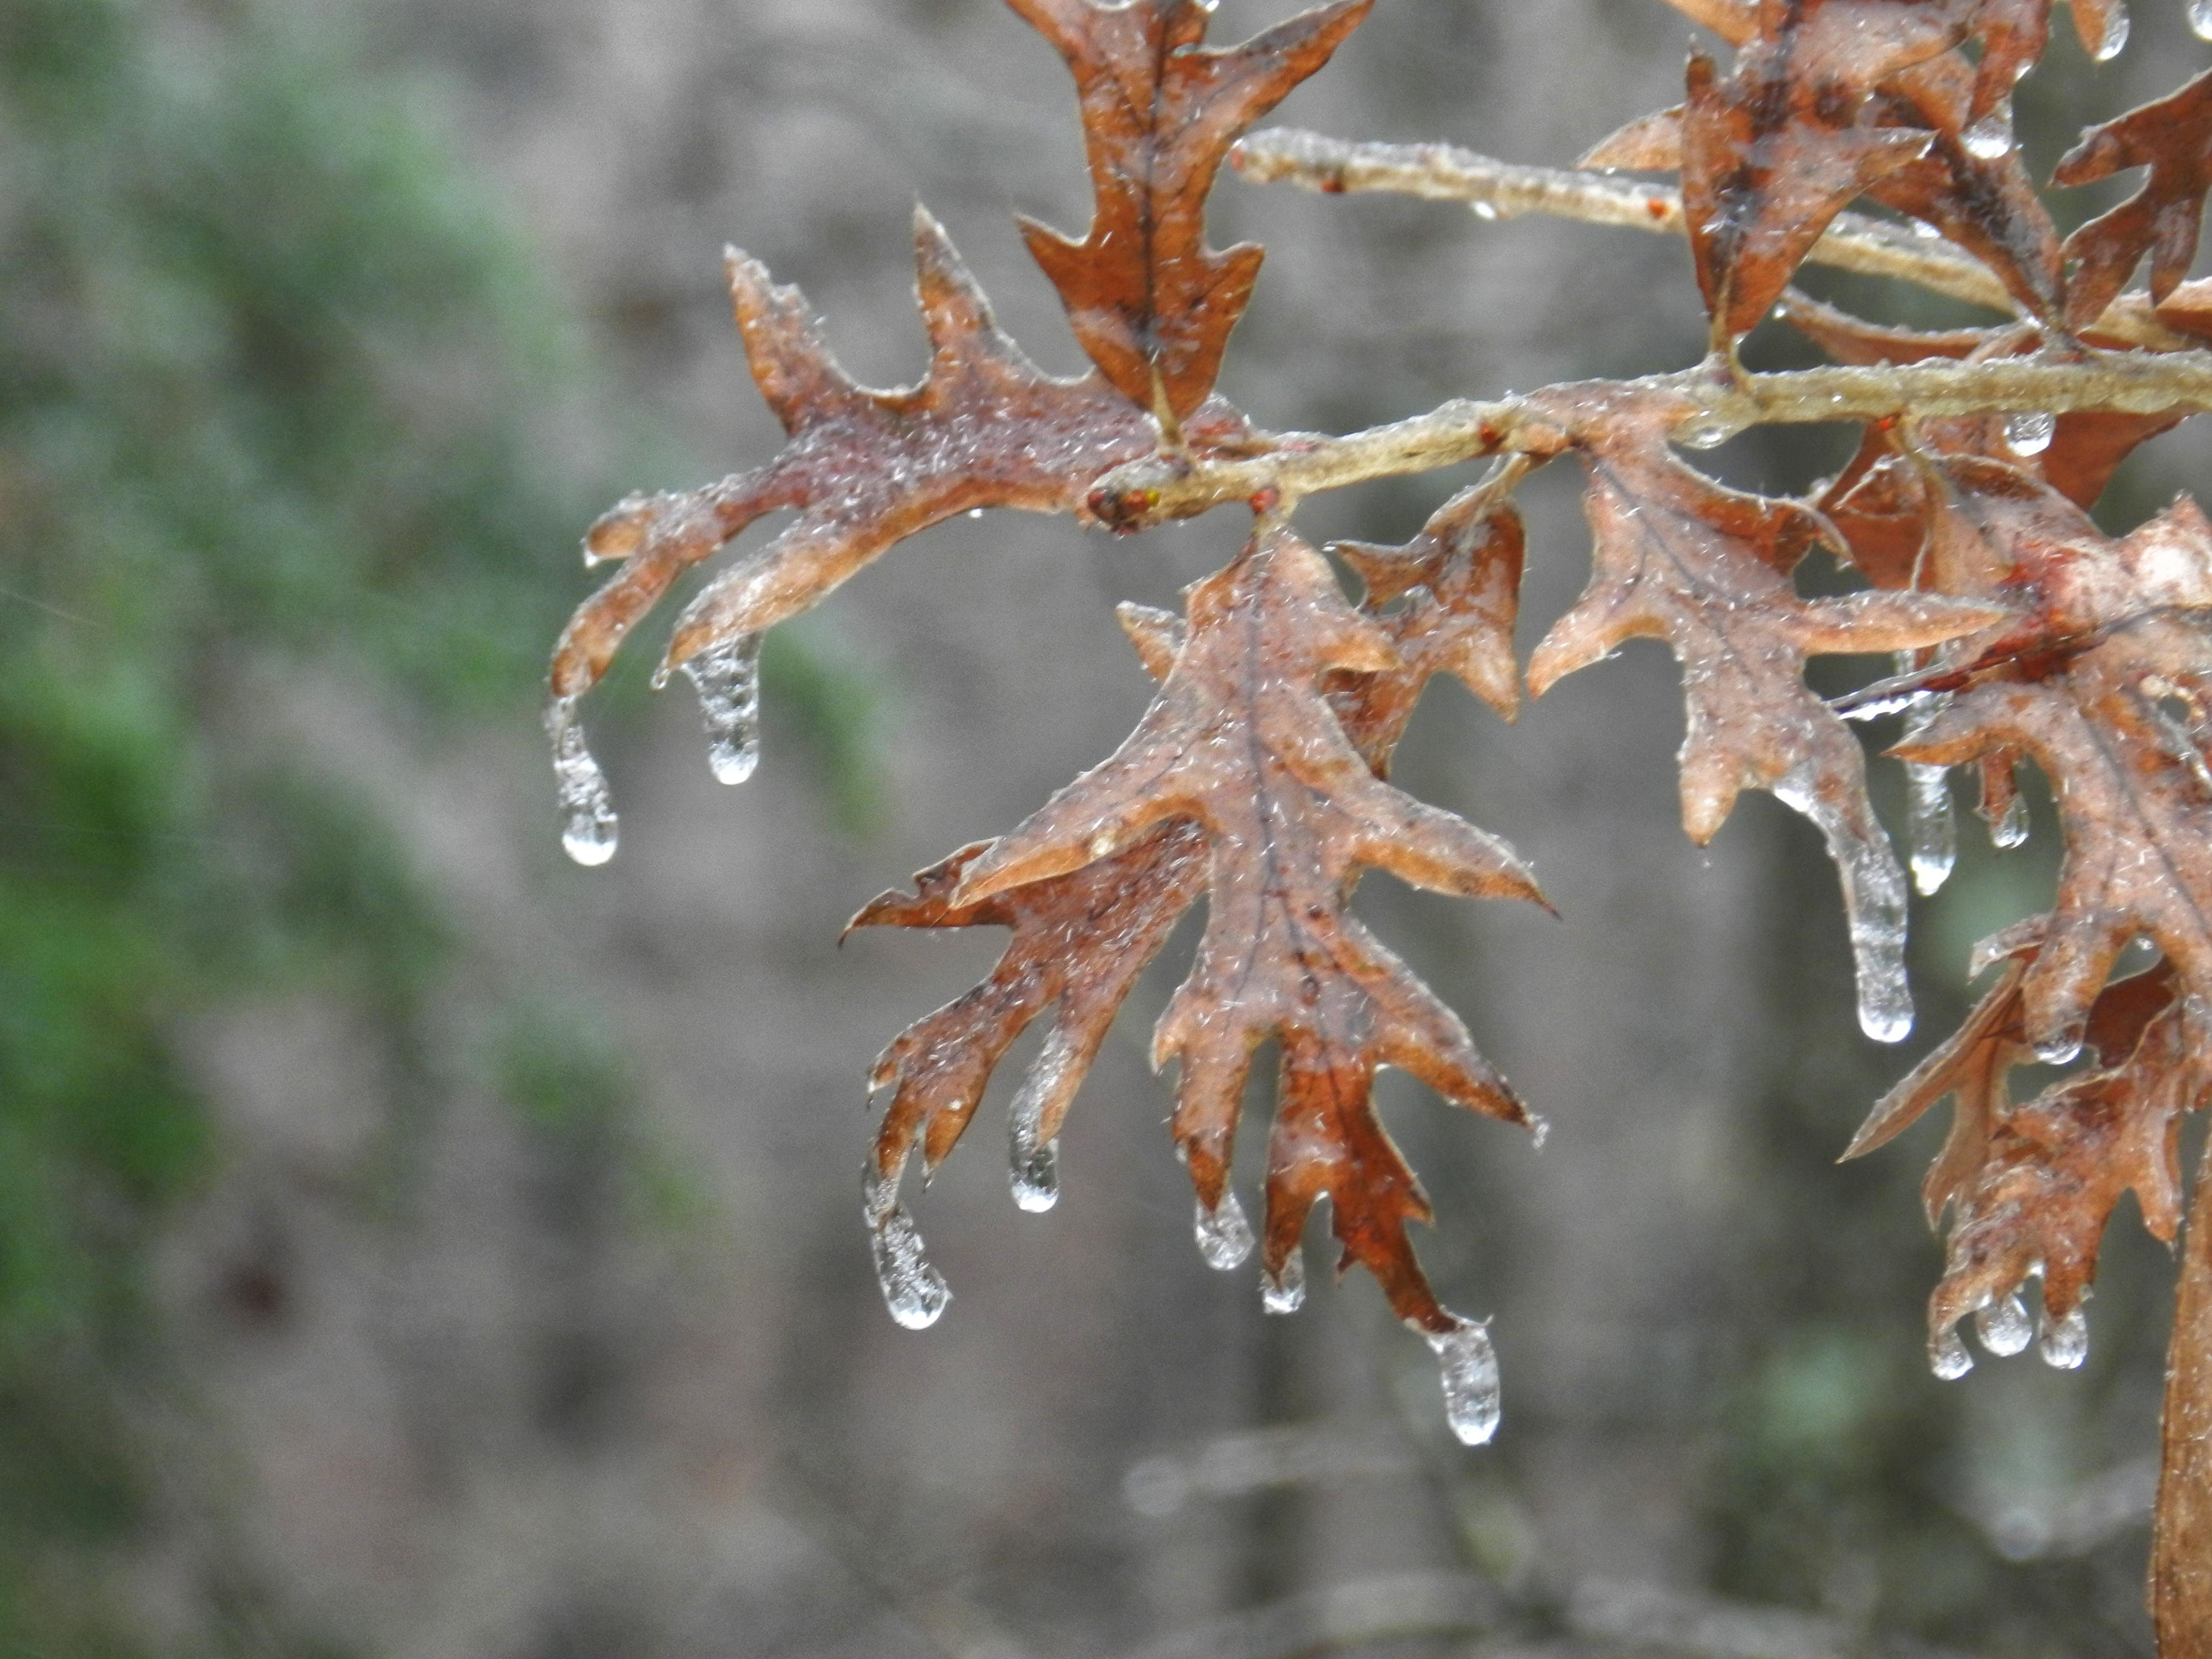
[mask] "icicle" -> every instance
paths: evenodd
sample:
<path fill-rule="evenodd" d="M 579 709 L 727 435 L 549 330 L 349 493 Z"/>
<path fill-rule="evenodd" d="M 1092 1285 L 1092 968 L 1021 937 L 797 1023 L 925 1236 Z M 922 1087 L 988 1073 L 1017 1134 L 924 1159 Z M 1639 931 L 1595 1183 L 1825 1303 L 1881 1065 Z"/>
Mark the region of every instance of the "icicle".
<path fill-rule="evenodd" d="M 1225 1192 L 1218 1208 L 1210 1209 L 1200 1200 L 1195 1206 L 1194 1233 L 1200 1252 L 1207 1267 L 1222 1271 L 1234 1270 L 1249 1257 L 1255 1238 L 1234 1192 Z"/>
<path fill-rule="evenodd" d="M 945 1279 L 927 1260 L 921 1238 L 910 1217 L 896 1201 L 897 1175 L 881 1179 L 872 1158 L 863 1170 L 863 1215 L 870 1231 L 872 1248 L 881 1291 L 892 1318 L 903 1328 L 917 1330 L 929 1327 L 940 1316 L 951 1296 Z"/>
<path fill-rule="evenodd" d="M 1960 137 L 1965 149 L 1976 158 L 1985 161 L 1998 160 L 2008 154 L 2014 147 L 2013 112 L 2008 100 L 2000 103 L 1986 116 L 1966 129 Z"/>
<path fill-rule="evenodd" d="M 2060 1319 L 2053 1321 L 2045 1310 L 2041 1326 L 2039 1351 L 2045 1362 L 2054 1368 L 2068 1370 L 2080 1369 L 2088 1355 L 2089 1338 L 2085 1310 L 2077 1307 Z"/>
<path fill-rule="evenodd" d="M 2130 33 L 2130 19 L 2124 3 L 2119 0 L 2112 0 L 2106 21 L 2106 31 L 2092 56 L 2094 62 L 2103 63 L 2112 61 L 2126 47 Z M 2192 27 L 2196 27 L 2196 9 L 2192 3 L 2191 15 Z"/>
<path fill-rule="evenodd" d="M 545 724 L 553 744 L 553 758 L 559 804 L 563 815 L 562 846 L 570 858 L 581 866 L 592 866 L 606 864 L 616 854 L 619 826 L 605 775 L 586 746 L 581 728 L 574 720 L 576 699 L 556 699 L 546 709 Z"/>
<path fill-rule="evenodd" d="M 2212 0 L 2189 0 L 2187 13 L 2191 29 L 2200 39 L 2212 42 Z"/>
<path fill-rule="evenodd" d="M 2000 821 L 1990 828 L 1990 838 L 1994 846 L 2002 850 L 2014 850 L 2025 844 L 2029 838 L 2030 828 L 2029 812 L 2024 798 L 2014 793 Z"/>
<path fill-rule="evenodd" d="M 2049 411 L 2015 413 L 2006 419 L 2003 430 L 2006 442 L 2016 455 L 2025 458 L 2039 454 L 2048 449 L 2055 435 L 2055 416 Z"/>
<path fill-rule="evenodd" d="M 1025 1212 L 1040 1212 L 1050 1210 L 1058 1201 L 1057 1139 L 1042 1138 L 1042 1119 L 1048 1105 L 1060 1094 L 1076 1059 L 1069 1036 L 1056 1024 L 1029 1070 L 1011 1109 L 1009 1130 L 1010 1182 L 1016 1204 Z"/>
<path fill-rule="evenodd" d="M 1954 867 L 1957 853 L 1957 830 L 1946 767 L 1909 762 L 1905 763 L 1910 832 L 1910 860 L 1915 890 L 1924 896 L 1941 890 Z M 1905 736 L 1909 740 L 1922 734 L 1951 700 L 1947 694 L 1923 698 L 1906 723 Z M 1900 672 L 1910 672 L 1911 665 L 1900 657 Z"/>
<path fill-rule="evenodd" d="M 1263 1310 L 1269 1314 L 1285 1315 L 1296 1313 L 1303 1304 L 1305 1294 L 1305 1278 L 1302 1249 L 1293 1248 L 1279 1274 L 1262 1268 L 1261 1296 Z"/>
<path fill-rule="evenodd" d="M 1771 789 L 1776 797 L 1820 827 L 1840 874 L 1856 968 L 1859 1019 L 1864 1032 L 1876 1042 L 1895 1042 L 1910 1034 L 1913 1012 L 1905 962 L 1908 908 L 1904 875 L 1887 840 L 1876 825 L 1864 834 L 1845 812 L 1821 797 L 1806 768 L 1799 767 L 1776 781 Z"/>
<path fill-rule="evenodd" d="M 2012 1357 L 2026 1350 L 2033 1334 L 2033 1322 L 2016 1293 L 1981 1310 L 1975 1316 L 1977 1335 L 1983 1347 L 1994 1357 Z"/>
<path fill-rule="evenodd" d="M 1486 1443 L 1494 1437 L 1501 1418 L 1499 1368 L 1486 1322 L 1458 1319 L 1450 1328 L 1439 1332 L 1419 1328 L 1438 1360 L 1448 1419 L 1458 1440 L 1471 1446 Z"/>
<path fill-rule="evenodd" d="M 698 695 L 709 744 L 708 763 L 716 780 L 729 786 L 742 783 L 755 771 L 759 758 L 759 659 L 763 635 L 756 633 L 722 641 L 695 654 L 682 665 L 681 672 L 691 681 Z"/>
<path fill-rule="evenodd" d="M 1929 1346 L 1929 1364 L 1934 1375 L 1941 1380 L 1954 1381 L 1964 1376 L 1972 1369 L 1974 1361 L 1954 1328 L 1947 1327 L 1931 1335 Z"/>

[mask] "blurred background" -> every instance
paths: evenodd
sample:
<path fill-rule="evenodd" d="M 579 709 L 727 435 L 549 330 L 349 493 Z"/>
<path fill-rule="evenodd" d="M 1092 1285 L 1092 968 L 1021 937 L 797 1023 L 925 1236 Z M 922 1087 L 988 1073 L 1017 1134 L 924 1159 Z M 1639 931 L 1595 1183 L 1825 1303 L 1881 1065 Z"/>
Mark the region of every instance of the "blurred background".
<path fill-rule="evenodd" d="M 882 1043 L 988 968 L 999 936 L 836 935 L 854 908 L 963 842 L 1010 826 L 1133 723 L 1149 686 L 1110 617 L 1119 599 L 1161 604 L 1235 550 L 1235 513 L 1129 542 L 1006 514 L 929 532 L 775 639 L 762 772 L 736 792 L 713 783 L 689 699 L 648 694 L 641 649 L 588 709 L 625 818 L 621 857 L 586 872 L 561 856 L 536 704 L 547 647 L 586 583 L 576 538 L 621 493 L 699 483 L 774 451 L 720 287 L 725 240 L 804 285 L 848 368 L 879 386 L 920 372 L 907 224 L 915 198 L 943 217 L 1018 338 L 1050 368 L 1081 362 L 1007 210 L 1079 229 L 1089 205 L 1065 69 L 997 0 L 0 0 L 0 1653 L 42 1659 L 172 1655 L 506 1659 L 1545 1655 L 2147 1654 L 2140 1600 L 2171 1266 L 2124 1212 L 2109 1243 L 2082 1372 L 1991 1360 L 1955 1385 L 1927 1374 L 1921 1308 L 1940 1261 L 1916 1194 L 1939 1124 L 1862 1164 L 1832 1165 L 1867 1105 L 1960 1016 L 1971 942 L 2045 902 L 2057 854 L 2046 798 L 2028 848 L 1997 860 L 1970 820 L 1952 886 L 1916 908 L 1919 1030 L 1897 1051 L 1858 1036 L 1835 887 L 1813 830 L 1757 795 L 1705 852 L 1678 830 L 1674 668 L 1655 646 L 1571 680 L 1510 728 L 1444 685 L 1401 751 L 1400 781 L 1514 841 L 1565 917 L 1364 888 L 1359 902 L 1554 1126 L 1545 1150 L 1388 1079 L 1383 1107 L 1439 1206 L 1424 1257 L 1448 1302 L 1495 1321 L 1507 1407 L 1493 1447 L 1450 1441 L 1430 1357 L 1358 1277 L 1269 1320 L 1253 1275 L 1204 1267 L 1143 1048 L 1189 933 L 1133 998 L 1063 1140 L 1064 1200 L 1042 1218 L 1008 1201 L 994 1103 L 916 1211 L 958 1300 L 925 1335 L 884 1316 L 857 1212 L 867 1066 Z M 1480 392 L 1692 362 L 1704 325 L 1680 245 L 1411 202 L 1259 191 L 1229 179 L 1214 201 L 1215 241 L 1258 236 L 1271 255 L 1224 385 L 1263 424 L 1346 428 Z M 1677 94 L 1687 24 L 1655 0 L 1390 0 L 1277 118 L 1352 137 L 1445 139 L 1517 161 L 1559 162 Z M 2173 0 L 2142 0 L 2129 52 L 2093 70 L 2063 22 L 2021 108 L 2039 176 L 2081 125 L 2166 90 L 2205 59 Z M 1579 589 L 1587 538 L 1566 468 L 1533 480 L 1524 648 Z M 1313 502 L 1306 533 L 1401 540 L 1463 478 L 1446 474 Z M 1742 439 L 1713 460 L 1735 482 L 1798 489 L 1849 454 L 1850 433 Z M 2187 427 L 2136 456 L 2100 513 L 2124 526 L 2205 473 L 2207 439 Z M 1879 283 L 1808 279 L 1865 314 L 1938 325 L 1972 316 Z M 1224 0 L 1216 33 L 1240 36 L 1289 10 L 1285 0 Z M 1806 360 L 1778 331 L 1753 362 Z"/>

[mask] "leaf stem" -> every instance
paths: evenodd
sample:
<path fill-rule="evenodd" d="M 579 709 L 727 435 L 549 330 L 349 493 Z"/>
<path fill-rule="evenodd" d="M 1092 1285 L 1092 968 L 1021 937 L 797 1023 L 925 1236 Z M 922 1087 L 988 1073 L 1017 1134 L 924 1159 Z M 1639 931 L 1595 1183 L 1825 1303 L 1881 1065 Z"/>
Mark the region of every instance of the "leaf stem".
<path fill-rule="evenodd" d="M 2212 351 L 2154 353 L 2089 350 L 1976 362 L 1942 359 L 1903 365 L 1836 366 L 1724 378 L 1705 367 L 1631 380 L 1566 383 L 1538 393 L 1489 401 L 1453 399 L 1425 414 L 1340 437 L 1296 433 L 1276 436 L 1256 452 L 1222 458 L 1155 454 L 1109 471 L 1088 492 L 1091 516 L 1113 528 L 1135 531 L 1276 491 L 1285 509 L 1302 496 L 1382 477 L 1423 472 L 1487 455 L 1517 452 L 1545 459 L 1571 445 L 1575 435 L 1561 428 L 1559 411 L 1577 403 L 1616 410 L 1623 396 L 1668 399 L 1681 410 L 1674 428 L 1734 433 L 1758 425 L 1957 416 L 2015 411 L 2154 413 L 2212 410 Z"/>
<path fill-rule="evenodd" d="M 1448 145 L 1351 143 L 1297 129 L 1269 129 L 1241 140 L 1230 158 L 1240 175 L 1255 183 L 1287 182 L 1322 193 L 1376 191 L 1465 203 L 1491 216 L 1509 217 L 1534 213 L 1675 236 L 1686 234 L 1679 191 L 1668 186 L 1623 179 L 1604 171 L 1521 166 Z M 1806 256 L 1809 263 L 1905 281 L 1929 290 L 2009 314 L 2017 309 L 2002 285 L 1981 261 L 1947 243 L 1922 237 L 1899 224 L 1845 212 Z M 2160 350 L 2183 349 L 2195 343 L 2157 319 L 2146 293 L 2123 294 L 2091 327 L 2100 335 Z"/>

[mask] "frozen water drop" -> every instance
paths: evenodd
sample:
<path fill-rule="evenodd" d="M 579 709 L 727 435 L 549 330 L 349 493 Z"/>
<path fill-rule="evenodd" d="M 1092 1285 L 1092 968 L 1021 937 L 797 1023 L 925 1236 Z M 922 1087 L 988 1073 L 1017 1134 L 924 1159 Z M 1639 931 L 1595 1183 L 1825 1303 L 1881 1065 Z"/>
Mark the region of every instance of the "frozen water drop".
<path fill-rule="evenodd" d="M 2083 1046 L 2084 1034 L 2081 1029 L 2072 1029 L 2036 1042 L 2033 1046 L 2037 1058 L 2041 1063 L 2056 1066 L 2069 1064 L 2079 1055 Z"/>
<path fill-rule="evenodd" d="M 1954 1328 L 1948 1327 L 1930 1336 L 1929 1349 L 1930 1368 L 1936 1376 L 1943 1381 L 1955 1381 L 1966 1375 L 1973 1368 L 1973 1360 Z"/>
<path fill-rule="evenodd" d="M 1039 1213 L 1052 1210 L 1060 1198 L 1056 1139 L 1024 1144 L 1018 1135 L 1014 1143 L 1009 1170 L 1011 1188 L 1017 1206 L 1027 1212 Z"/>
<path fill-rule="evenodd" d="M 1459 1319 L 1449 1330 L 1421 1332 L 1439 1362 L 1448 1419 L 1458 1440 L 1469 1446 L 1487 1443 L 1495 1435 L 1501 1416 L 1501 1387 L 1498 1360 L 1485 1322 Z"/>
<path fill-rule="evenodd" d="M 1911 234 L 1917 238 L 1928 240 L 1942 240 L 1942 233 L 1939 227 L 1925 221 L 1917 220 L 1912 222 L 1911 227 Z"/>
<path fill-rule="evenodd" d="M 1200 1200 L 1195 1207 L 1194 1232 L 1200 1252 L 1207 1267 L 1221 1271 L 1233 1270 L 1247 1260 L 1255 1246 L 1254 1234 L 1234 1192 L 1225 1192 L 1220 1206 L 1211 1210 Z"/>
<path fill-rule="evenodd" d="M 2030 823 L 2028 810 L 2024 797 L 2014 795 L 1998 823 L 1991 828 L 1990 836 L 1993 844 L 2000 849 L 2011 850 L 2024 845 L 2029 838 Z"/>
<path fill-rule="evenodd" d="M 2189 22 L 2192 32 L 2200 39 L 2212 42 L 2212 0 L 2190 0 L 2187 10 Z"/>
<path fill-rule="evenodd" d="M 1034 1214 L 1050 1210 L 1058 1201 L 1057 1139 L 1042 1135 L 1043 1120 L 1048 1106 L 1061 1095 L 1076 1060 L 1065 1029 L 1055 1025 L 1024 1079 L 1011 1110 L 1009 1123 L 1010 1184 L 1018 1207 Z"/>
<path fill-rule="evenodd" d="M 1294 1248 L 1278 1274 L 1262 1268 L 1261 1296 L 1263 1310 L 1269 1314 L 1285 1315 L 1296 1313 L 1302 1306 L 1305 1294 L 1305 1277 L 1302 1250 Z"/>
<path fill-rule="evenodd" d="M 1541 1152 L 1547 1139 L 1552 1127 L 1548 1118 L 1531 1114 L 1528 1120 L 1533 1150 Z"/>
<path fill-rule="evenodd" d="M 1951 874 L 1957 857 L 1957 830 L 1946 769 L 1936 764 L 1905 763 L 1910 829 L 1910 861 L 1916 890 L 1924 896 L 1939 891 Z M 1946 696 L 1923 699 L 1906 724 L 1908 739 L 1923 732 L 1951 700 Z M 1909 672 L 1909 664 L 1900 658 L 1900 668 Z"/>
<path fill-rule="evenodd" d="M 969 510 L 966 515 L 969 520 L 981 520 L 984 515 L 984 509 L 981 507 L 975 507 Z"/>
<path fill-rule="evenodd" d="M 1907 900 L 1904 872 L 1879 825 L 1855 818 L 1850 807 L 1836 804 L 1823 794 L 1808 769 L 1800 766 L 1775 781 L 1771 791 L 1784 804 L 1808 817 L 1821 830 L 1839 874 L 1856 964 L 1859 1020 L 1865 1033 L 1877 1042 L 1895 1042 L 1910 1035 L 1914 1014 L 1904 957 L 1907 932 Z"/>
<path fill-rule="evenodd" d="M 1995 1357 L 2010 1357 L 2022 1352 L 2029 1344 L 2034 1332 L 2031 1320 L 2018 1295 L 2012 1295 L 1978 1311 L 1975 1316 L 1977 1334 L 1983 1347 Z"/>
<path fill-rule="evenodd" d="M 949 1286 L 925 1255 L 922 1239 L 908 1212 L 896 1202 L 897 1176 L 880 1179 L 872 1159 L 863 1170 L 863 1213 L 870 1231 L 872 1250 L 881 1291 L 892 1319 L 904 1328 L 920 1330 L 935 1323 L 951 1298 Z"/>
<path fill-rule="evenodd" d="M 548 708 L 547 725 L 552 739 L 557 795 L 563 818 L 562 845 L 568 856 L 580 866 L 595 866 L 605 864 L 616 854 L 619 826 L 605 775 L 587 749 L 581 729 L 573 721 L 573 702 L 561 702 Z"/>
<path fill-rule="evenodd" d="M 2039 1345 L 2039 1354 L 2046 1364 L 2057 1369 L 2072 1370 L 2080 1368 L 2086 1361 L 2090 1343 L 2085 1310 L 2077 1307 L 2062 1317 L 2052 1321 L 2046 1310 L 2042 1323 Z"/>
<path fill-rule="evenodd" d="M 1702 450 L 1714 448 L 1724 444 L 1741 429 L 1739 425 L 1710 411 L 1703 411 L 1692 416 L 1674 428 L 1670 435 L 1674 441 L 1688 447 Z"/>
<path fill-rule="evenodd" d="M 2111 61 L 2124 50 L 2130 37 L 2131 26 L 2129 14 L 2121 0 L 2113 0 L 2107 16 L 2104 34 L 2093 54 L 2094 60 L 2100 63 Z M 2196 5 L 2191 6 L 2191 26 L 2196 27 Z"/>
<path fill-rule="evenodd" d="M 1971 155 L 1984 161 L 1997 161 L 2010 152 L 2014 145 L 2013 113 L 2008 101 L 2001 103 L 1987 115 L 1966 128 L 1961 135 L 1961 143 Z"/>
<path fill-rule="evenodd" d="M 2016 454 L 2024 458 L 2037 455 L 2049 448 L 2055 433 L 2055 416 L 2048 411 L 2031 411 L 2011 415 L 2005 422 L 2004 434 L 2007 444 Z"/>
<path fill-rule="evenodd" d="M 758 713 L 760 634 L 750 634 L 714 645 L 690 657 L 681 666 L 697 692 L 709 744 L 708 761 L 715 779 L 726 785 L 740 784 L 756 770 L 759 754 Z"/>
<path fill-rule="evenodd" d="M 1496 222 L 1500 216 L 1497 207 L 1487 200 L 1475 200 L 1469 204 L 1475 216 L 1486 222 Z"/>

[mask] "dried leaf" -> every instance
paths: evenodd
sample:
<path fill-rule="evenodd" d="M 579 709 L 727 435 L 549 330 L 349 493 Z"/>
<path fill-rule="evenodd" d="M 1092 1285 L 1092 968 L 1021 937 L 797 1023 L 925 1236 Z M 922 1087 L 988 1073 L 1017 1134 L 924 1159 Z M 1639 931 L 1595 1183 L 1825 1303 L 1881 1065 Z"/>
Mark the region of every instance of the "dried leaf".
<path fill-rule="evenodd" d="M 917 209 L 915 228 L 920 301 L 933 352 L 926 376 L 912 387 L 880 392 L 857 386 L 834 360 L 799 290 L 773 285 L 763 265 L 732 251 L 728 267 L 737 318 L 754 378 L 790 439 L 768 465 L 694 492 L 629 499 L 600 519 L 586 540 L 592 561 L 623 561 L 623 570 L 578 609 L 556 645 L 550 676 L 551 725 L 572 823 L 600 815 L 605 839 L 593 854 L 611 853 L 612 816 L 599 779 L 573 726 L 577 703 L 604 673 L 627 635 L 686 569 L 713 555 L 758 518 L 782 508 L 798 515 L 771 543 L 707 586 L 679 617 L 661 672 L 691 661 L 712 720 L 750 720 L 750 674 L 761 634 L 803 611 L 899 540 L 964 511 L 989 507 L 1072 513 L 1090 479 L 1154 447 L 1152 423 L 1096 374 L 1066 380 L 1042 374 L 996 325 L 988 301 L 937 222 Z M 1241 416 L 1217 398 L 1202 408 L 1186 435 L 1199 449 L 1236 446 L 1248 431 Z M 749 732 L 717 732 L 732 744 L 726 777 L 750 770 Z"/>
<path fill-rule="evenodd" d="M 2105 537 L 2075 507 L 2025 474 L 1990 462 L 1952 459 L 1934 468 L 1944 483 L 1929 556 L 1933 578 L 1952 592 L 2009 590 L 2029 602 L 2020 623 L 1960 647 L 1967 654 L 1951 705 L 1894 754 L 1926 763 L 1956 764 L 2011 749 L 2032 754 L 2052 782 L 2068 842 L 2053 921 L 2022 988 L 2028 1041 L 2044 1058 L 2063 1060 L 2081 1047 L 2094 1003 L 2124 947 L 2138 934 L 2151 938 L 2196 996 L 2212 995 L 2212 781 L 2204 744 L 2212 668 L 2212 528 L 2186 498 L 2118 542 Z"/>
<path fill-rule="evenodd" d="M 1826 523 L 1804 506 L 1728 491 L 1674 459 L 1664 436 L 1688 411 L 1672 397 L 1616 393 L 1599 402 L 1577 393 L 1555 398 L 1556 419 L 1582 450 L 1590 481 L 1585 504 L 1594 534 L 1592 580 L 1537 648 L 1529 663 L 1530 689 L 1539 696 L 1566 674 L 1600 660 L 1632 637 L 1664 640 L 1681 663 L 1689 724 L 1680 755 L 1684 829 L 1700 845 L 1717 832 L 1743 787 L 1765 787 L 1820 826 L 1839 868 L 1859 969 L 1862 1022 L 1871 1035 L 1894 1041 L 1910 1027 L 1902 957 L 1905 900 L 1903 874 L 1865 795 L 1863 757 L 1856 738 L 1802 681 L 1809 654 L 1883 653 L 1935 644 L 1990 624 L 2002 611 L 1921 592 L 1873 592 L 1809 601 L 1796 595 L 1789 574 L 1814 542 L 1835 543 Z"/>
<path fill-rule="evenodd" d="M 1173 422 L 1192 415 L 1212 391 L 1227 337 L 1248 303 L 1262 256 L 1253 244 L 1216 252 L 1204 245 L 1204 205 L 1216 173 L 1236 138 L 1327 60 L 1370 11 L 1374 0 L 1339 0 L 1278 24 L 1235 48 L 1202 46 L 1211 7 L 1201 0 L 1009 0 L 1010 5 L 1057 46 L 1073 72 L 1080 99 L 1096 206 L 1087 237 L 1075 241 L 1027 218 L 1020 222 L 1030 252 L 1060 292 L 1079 341 L 1110 383 L 1137 404 Z"/>
<path fill-rule="evenodd" d="M 1399 1315 L 1435 1334 L 1459 1328 L 1429 1291 L 1404 1232 L 1407 1220 L 1428 1218 L 1427 1203 L 1373 1110 L 1372 1074 L 1386 1063 L 1410 1072 L 1452 1100 L 1516 1122 L 1528 1120 L 1503 1079 L 1474 1050 L 1462 1024 L 1345 908 L 1349 887 L 1361 868 L 1381 867 L 1419 887 L 1468 896 L 1541 898 L 1527 871 L 1504 844 L 1389 787 L 1347 738 L 1321 686 L 1331 672 L 1376 675 L 1406 672 L 1388 630 L 1346 605 L 1321 556 L 1285 530 L 1267 531 L 1232 565 L 1190 590 L 1188 627 L 1154 708 L 1118 752 L 966 866 L 951 906 L 1000 902 L 1126 854 L 1168 823 L 1197 823 L 1208 850 L 1209 918 L 1195 963 L 1155 1032 L 1154 1061 L 1182 1060 L 1175 1130 L 1203 1206 L 1218 1212 L 1224 1201 L 1231 1141 L 1251 1053 L 1271 1036 L 1281 1048 L 1281 1095 L 1270 1143 L 1265 1261 L 1272 1283 L 1288 1284 L 1299 1235 L 1313 1203 L 1326 1192 L 1345 1251 L 1377 1276 Z M 1166 641 L 1156 622 L 1139 619 L 1152 655 Z"/>
<path fill-rule="evenodd" d="M 2063 251 L 2075 265 L 2068 295 L 2068 316 L 2079 326 L 2094 320 L 2121 290 L 2147 251 L 2152 255 L 2151 293 L 2162 301 L 2178 288 L 2194 258 L 2201 231 L 2205 193 L 2212 185 L 2212 71 L 2207 71 L 2168 96 L 2086 131 L 2080 143 L 2062 159 L 2054 173 L 2054 182 L 2069 186 L 2087 184 L 2136 167 L 2148 167 L 2149 175 L 2137 193 L 2069 235 Z"/>

